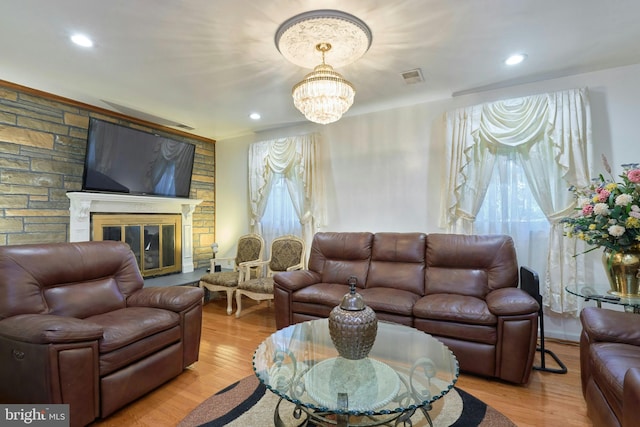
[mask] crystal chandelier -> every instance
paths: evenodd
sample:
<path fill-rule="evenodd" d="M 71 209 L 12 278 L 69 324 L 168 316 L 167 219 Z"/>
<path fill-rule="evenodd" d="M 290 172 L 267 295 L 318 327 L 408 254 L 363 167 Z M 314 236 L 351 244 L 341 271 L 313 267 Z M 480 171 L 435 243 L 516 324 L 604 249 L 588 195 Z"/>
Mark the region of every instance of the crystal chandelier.
<path fill-rule="evenodd" d="M 329 65 L 325 63 L 325 53 L 331 49 L 331 45 L 327 43 L 319 43 L 316 47 L 322 54 L 322 64 L 315 67 L 313 72 L 306 75 L 303 80 L 294 86 L 292 92 L 295 107 L 310 121 L 322 124 L 332 123 L 340 119 L 353 103 L 355 94 L 355 90 L 352 84 L 346 80 Z"/>
<path fill-rule="evenodd" d="M 314 70 L 293 87 L 292 94 L 295 107 L 302 112 L 307 119 L 316 123 L 325 124 L 337 121 L 353 104 L 355 93 L 354 86 L 325 62 L 325 55 L 331 50 L 331 63 L 338 67 L 350 64 L 362 56 L 370 48 L 372 37 L 371 32 L 366 24 L 355 16 L 337 10 L 319 10 L 302 13 L 288 20 L 279 27 L 275 39 L 276 45 L 283 56 L 294 64 Z M 314 67 L 318 62 L 317 55 L 318 50 L 322 55 L 322 63 Z"/>

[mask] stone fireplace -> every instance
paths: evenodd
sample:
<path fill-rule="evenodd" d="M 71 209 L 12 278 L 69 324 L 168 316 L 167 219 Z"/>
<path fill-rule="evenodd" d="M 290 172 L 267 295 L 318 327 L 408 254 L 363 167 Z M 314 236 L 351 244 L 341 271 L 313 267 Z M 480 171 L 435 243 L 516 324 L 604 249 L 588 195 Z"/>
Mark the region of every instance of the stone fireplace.
<path fill-rule="evenodd" d="M 99 214 L 104 218 L 106 214 L 124 214 L 116 221 L 126 226 L 122 221 L 129 220 L 133 223 L 140 223 L 142 218 L 150 218 L 156 214 L 179 214 L 181 219 L 173 224 L 180 228 L 173 233 L 165 233 L 165 235 L 172 235 L 180 241 L 175 242 L 174 246 L 182 249 L 178 255 L 182 272 L 186 273 L 194 271 L 193 249 L 192 215 L 196 207 L 202 200 L 175 198 L 140 196 L 117 194 L 81 192 L 70 192 L 66 194 L 70 200 L 70 241 L 75 242 L 92 240 L 92 214 Z M 155 228 L 157 220 L 153 219 L 143 219 Z M 159 227 L 163 227 L 163 223 L 159 221 Z M 120 215 L 109 215 L 115 218 Z M 102 240 L 102 235 L 96 240 Z M 172 215 L 164 215 L 169 218 Z"/>

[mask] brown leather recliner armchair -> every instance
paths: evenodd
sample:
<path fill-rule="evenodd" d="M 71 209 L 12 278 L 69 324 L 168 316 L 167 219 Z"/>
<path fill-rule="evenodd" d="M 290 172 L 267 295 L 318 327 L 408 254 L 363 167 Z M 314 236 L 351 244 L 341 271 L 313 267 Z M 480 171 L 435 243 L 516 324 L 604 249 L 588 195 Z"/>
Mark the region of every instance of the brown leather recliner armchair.
<path fill-rule="evenodd" d="M 640 405 L 640 315 L 592 307 L 582 309 L 580 317 L 583 328 L 580 343 L 580 357 L 582 390 L 587 406 L 588 414 L 595 426 L 617 426 L 630 427 L 638 425 L 638 409 Z"/>
<path fill-rule="evenodd" d="M 133 254 L 126 244 L 113 241 L 0 246 L 0 403 L 55 403 L 69 404 L 71 426 L 83 426 L 108 415 L 179 374 L 198 359 L 201 331 L 203 290 L 193 287 L 142 288 L 144 283 Z"/>

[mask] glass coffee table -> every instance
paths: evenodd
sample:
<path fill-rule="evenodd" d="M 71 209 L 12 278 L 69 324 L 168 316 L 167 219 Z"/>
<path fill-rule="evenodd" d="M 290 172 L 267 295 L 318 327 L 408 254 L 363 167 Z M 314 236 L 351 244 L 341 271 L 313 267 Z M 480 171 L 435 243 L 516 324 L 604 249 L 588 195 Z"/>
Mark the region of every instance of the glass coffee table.
<path fill-rule="evenodd" d="M 253 356 L 253 368 L 260 381 L 280 398 L 274 410 L 274 424 L 279 427 L 286 424 L 282 421 L 280 404 L 285 400 L 294 404 L 293 418 L 300 421 L 300 425 L 306 425 L 309 420 L 322 425 L 353 426 L 376 426 L 393 422 L 397 425 L 410 420 L 417 410 L 421 411 L 427 421 L 432 424 L 428 413 L 433 402 L 441 398 L 452 389 L 458 378 L 459 372 L 458 361 L 450 350 L 442 343 L 428 334 L 406 326 L 379 321 L 375 343 L 368 357 L 360 360 L 350 360 L 339 357 L 330 337 L 327 318 L 299 323 L 277 331 L 258 346 Z"/>

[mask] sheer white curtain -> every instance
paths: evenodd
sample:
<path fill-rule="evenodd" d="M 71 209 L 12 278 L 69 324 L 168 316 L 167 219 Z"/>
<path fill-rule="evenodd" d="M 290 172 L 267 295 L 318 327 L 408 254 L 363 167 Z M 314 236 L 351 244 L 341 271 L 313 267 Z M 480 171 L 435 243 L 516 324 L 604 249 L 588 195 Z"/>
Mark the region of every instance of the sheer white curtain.
<path fill-rule="evenodd" d="M 447 185 L 442 199 L 441 225 L 452 232 L 473 233 L 475 221 L 487 191 L 496 159 L 505 154 L 511 155 L 522 167 L 532 194 L 550 224 L 547 265 L 542 286 L 543 303 L 555 312 L 577 314 L 577 301 L 563 290 L 566 285 L 584 285 L 584 258 L 576 256 L 576 241 L 563 237 L 563 226 L 559 220 L 571 212 L 575 202 L 567 189 L 572 184 L 585 185 L 589 182 L 588 163 L 591 139 L 590 107 L 586 88 L 514 99 L 464 108 L 447 114 Z"/>
<path fill-rule="evenodd" d="M 263 235 L 263 220 L 274 185 L 281 185 L 284 181 L 301 228 L 301 236 L 309 249 L 313 236 L 318 228 L 325 224 L 326 210 L 320 151 L 320 137 L 317 133 L 259 142 L 250 145 L 248 158 L 249 166 L 249 190 L 251 227 L 253 232 Z"/>
<path fill-rule="evenodd" d="M 537 203 L 531 192 L 526 176 L 515 152 L 509 152 L 497 156 L 492 176 L 485 197 L 474 224 L 474 233 L 479 234 L 506 234 L 511 236 L 514 241 L 520 265 L 528 266 L 538 272 L 545 272 L 547 263 L 547 250 L 550 225 L 544 214 Z"/>
<path fill-rule="evenodd" d="M 265 259 L 271 255 L 269 253 L 271 242 L 277 237 L 290 234 L 298 236 L 302 236 L 302 229 L 298 215 L 288 189 L 286 180 L 284 175 L 280 173 L 275 173 L 272 180 L 271 190 L 268 194 L 264 212 L 261 220 L 262 228 L 262 236 L 265 242 Z"/>

